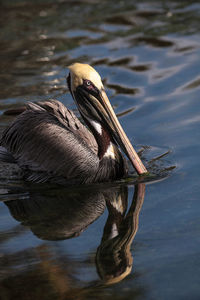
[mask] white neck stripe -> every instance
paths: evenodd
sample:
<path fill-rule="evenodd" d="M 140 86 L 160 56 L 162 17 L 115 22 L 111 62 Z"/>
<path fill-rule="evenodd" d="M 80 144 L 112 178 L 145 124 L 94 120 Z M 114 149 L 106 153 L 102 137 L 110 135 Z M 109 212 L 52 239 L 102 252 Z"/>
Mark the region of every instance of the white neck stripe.
<path fill-rule="evenodd" d="M 98 122 L 91 120 L 89 120 L 90 123 L 99 134 L 102 135 L 102 127 Z"/>

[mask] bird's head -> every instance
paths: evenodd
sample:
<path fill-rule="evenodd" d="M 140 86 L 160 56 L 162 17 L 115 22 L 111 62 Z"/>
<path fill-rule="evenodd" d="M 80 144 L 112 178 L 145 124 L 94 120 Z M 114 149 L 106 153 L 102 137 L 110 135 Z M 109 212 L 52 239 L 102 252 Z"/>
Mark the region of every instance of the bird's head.
<path fill-rule="evenodd" d="M 67 79 L 68 86 L 73 98 L 74 99 L 81 114 L 84 119 L 93 126 L 95 130 L 99 130 L 100 126 L 104 126 L 112 136 L 112 137 L 121 148 L 128 157 L 131 162 L 133 166 L 139 174 L 148 173 L 142 162 L 135 151 L 121 126 L 114 112 L 106 93 L 100 76 L 97 71 L 88 64 L 74 63 L 68 67 L 70 71 L 69 75 Z"/>

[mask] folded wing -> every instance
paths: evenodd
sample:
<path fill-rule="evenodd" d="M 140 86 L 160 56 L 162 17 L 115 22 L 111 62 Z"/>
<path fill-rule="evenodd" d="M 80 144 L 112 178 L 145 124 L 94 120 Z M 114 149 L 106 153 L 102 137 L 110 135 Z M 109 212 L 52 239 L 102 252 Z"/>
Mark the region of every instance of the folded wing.
<path fill-rule="evenodd" d="M 9 128 L 4 131 L 1 140 L 2 152 L 5 157 L 15 160 L 23 170 L 27 179 L 36 182 L 56 181 L 54 182 L 69 180 L 79 182 L 84 182 L 84 178 L 91 174 L 95 173 L 98 168 L 99 162 L 97 155 L 97 144 L 95 138 L 90 132 L 79 120 L 74 114 L 61 103 L 55 100 L 50 100 L 45 102 L 29 103 L 26 110 L 16 118 Z M 7 154 L 3 149 L 7 149 Z"/>

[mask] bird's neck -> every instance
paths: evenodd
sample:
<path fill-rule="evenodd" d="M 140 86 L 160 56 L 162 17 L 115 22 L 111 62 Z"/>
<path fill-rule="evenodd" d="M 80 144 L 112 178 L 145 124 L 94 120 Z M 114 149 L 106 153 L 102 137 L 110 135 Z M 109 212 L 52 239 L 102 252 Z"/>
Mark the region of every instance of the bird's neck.
<path fill-rule="evenodd" d="M 101 133 L 95 132 L 97 133 L 94 133 L 98 146 L 98 156 L 100 160 L 105 156 L 108 154 L 109 150 L 111 147 L 115 147 L 117 150 L 117 146 L 114 145 L 114 142 L 111 137 L 107 130 L 103 127 L 101 127 Z"/>
<path fill-rule="evenodd" d="M 90 121 L 88 124 L 88 125 L 92 132 L 97 142 L 98 146 L 98 156 L 100 160 L 105 157 L 110 157 L 115 160 L 117 160 L 121 154 L 119 150 L 112 137 L 106 128 L 101 124 L 94 121 Z"/>
<path fill-rule="evenodd" d="M 95 176 L 95 181 L 99 182 L 103 181 L 112 180 L 119 178 L 121 178 L 125 175 L 127 174 L 127 169 L 128 171 L 126 160 L 125 160 L 116 144 L 108 130 L 105 128 L 103 124 L 98 123 L 94 121 L 91 121 L 85 120 L 86 123 L 92 132 L 95 138 L 98 145 L 98 149 L 99 167 Z"/>

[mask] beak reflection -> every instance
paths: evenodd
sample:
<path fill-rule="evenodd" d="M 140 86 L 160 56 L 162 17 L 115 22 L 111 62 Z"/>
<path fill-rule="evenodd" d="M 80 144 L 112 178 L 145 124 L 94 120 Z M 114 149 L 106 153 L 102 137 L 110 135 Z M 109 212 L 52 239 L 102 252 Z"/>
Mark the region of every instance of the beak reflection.
<path fill-rule="evenodd" d="M 108 285 L 116 283 L 122 280 L 129 275 L 132 269 L 133 260 L 130 248 L 138 229 L 139 218 L 139 214 L 144 200 L 145 190 L 145 183 L 140 183 L 135 186 L 134 194 L 131 205 L 127 213 L 126 212 L 128 204 L 127 203 L 128 196 L 127 189 L 123 187 L 120 193 L 117 194 L 115 198 L 106 200 L 109 215 L 104 227 L 104 231 L 101 243 L 97 250 L 96 257 L 96 264 L 98 273 L 104 284 Z"/>

